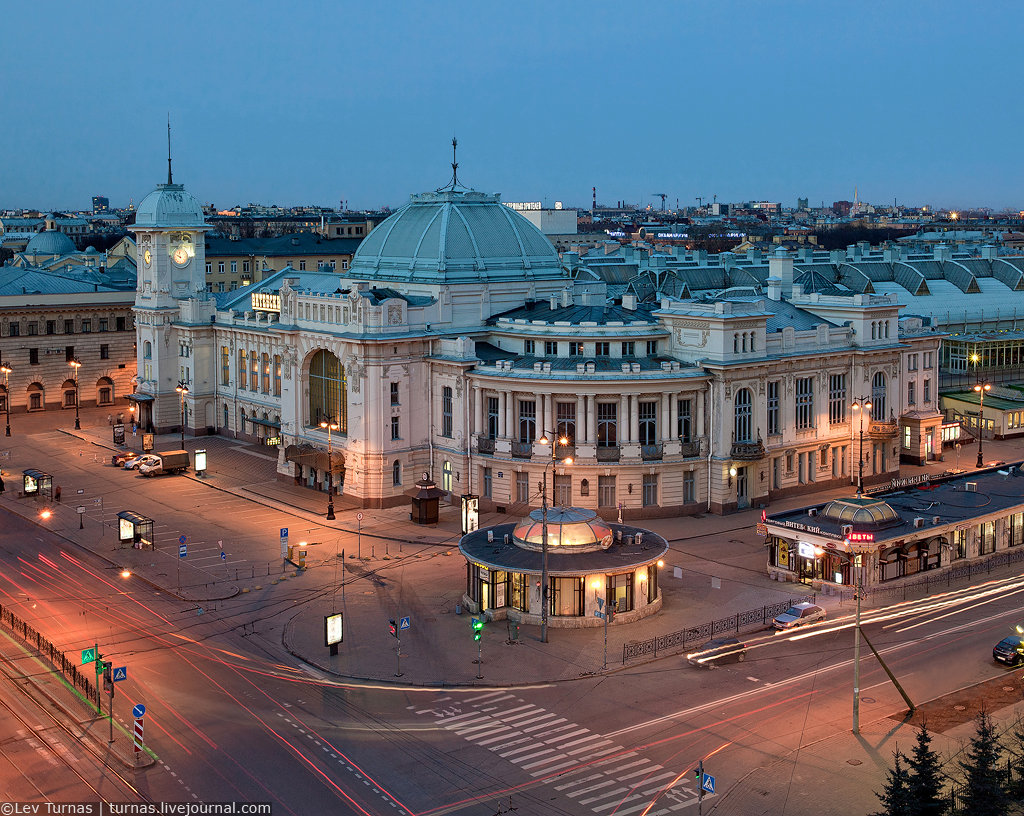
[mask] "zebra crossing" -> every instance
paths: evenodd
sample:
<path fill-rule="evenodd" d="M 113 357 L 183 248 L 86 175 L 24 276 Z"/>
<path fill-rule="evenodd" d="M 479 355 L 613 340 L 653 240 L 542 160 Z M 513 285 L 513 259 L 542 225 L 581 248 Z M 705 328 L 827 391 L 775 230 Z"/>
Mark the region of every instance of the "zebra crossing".
<path fill-rule="evenodd" d="M 541 784 L 548 784 L 559 793 L 599 816 L 631 816 L 646 810 L 644 816 L 669 814 L 697 804 L 697 794 L 688 773 L 670 770 L 572 721 L 532 704 L 504 689 L 467 696 L 439 695 L 432 703 L 406 706 L 417 715 L 432 717 L 436 725 L 486 749 L 521 768 Z"/>

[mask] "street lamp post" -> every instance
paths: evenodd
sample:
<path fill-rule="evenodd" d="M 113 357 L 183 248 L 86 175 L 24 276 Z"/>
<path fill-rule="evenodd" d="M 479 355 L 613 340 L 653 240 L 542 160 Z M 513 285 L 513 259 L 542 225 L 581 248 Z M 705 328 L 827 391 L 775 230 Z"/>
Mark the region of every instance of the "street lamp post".
<path fill-rule="evenodd" d="M 859 694 L 860 670 L 861 611 L 862 595 L 862 554 L 845 554 L 837 550 L 830 550 L 836 555 L 850 565 L 854 572 L 856 609 L 855 620 L 853 668 L 854 666 L 853 691 L 852 733 L 859 733 L 859 708 L 860 698 Z M 818 556 L 825 552 L 821 549 L 817 549 Z"/>
<path fill-rule="evenodd" d="M 863 493 L 863 464 L 864 460 L 863 441 L 863 428 L 864 414 L 872 409 L 872 403 L 867 399 L 862 397 L 853 401 L 852 405 L 853 409 L 859 411 L 859 435 L 858 468 L 857 497 L 861 497 Z"/>
<path fill-rule="evenodd" d="M 984 420 L 984 394 L 992 388 L 990 383 L 980 383 L 974 385 L 974 391 L 978 393 L 980 401 L 979 414 L 978 441 L 978 448 L 977 467 L 981 469 L 984 465 L 983 452 Z"/>
<path fill-rule="evenodd" d="M 551 460 L 544 466 L 542 488 L 542 572 L 541 583 L 541 642 L 547 643 L 549 582 L 548 575 L 548 539 L 547 516 L 548 507 L 547 500 L 547 468 L 552 466 L 552 505 L 555 506 L 554 465 L 558 462 L 556 446 L 556 440 L 548 438 L 546 434 L 542 434 L 538 442 L 544 445 L 551 444 Z M 564 436 L 557 438 L 557 445 L 568 446 L 568 439 Z M 573 461 L 571 457 L 567 457 L 561 460 L 562 464 L 571 465 Z"/>
<path fill-rule="evenodd" d="M 75 399 L 75 429 L 80 430 L 79 395 L 79 370 L 82 364 L 76 357 L 69 361 L 69 366 L 73 367 L 74 375 Z"/>
<path fill-rule="evenodd" d="M 181 448 L 185 450 L 185 437 L 186 411 L 185 398 L 189 391 L 187 384 L 183 381 L 179 381 L 175 389 L 179 393 L 180 397 L 181 436 Z"/>
<path fill-rule="evenodd" d="M 4 377 L 4 391 L 6 422 L 6 429 L 5 436 L 11 437 L 10 414 L 10 403 L 9 376 L 12 371 L 11 367 L 3 362 L 0 366 L 0 372 Z"/>
<path fill-rule="evenodd" d="M 336 520 L 333 501 L 333 470 L 332 441 L 331 432 L 339 430 L 340 425 L 331 418 L 325 418 L 319 423 L 321 428 L 326 428 L 328 435 L 328 506 L 326 517 L 327 520 Z"/>

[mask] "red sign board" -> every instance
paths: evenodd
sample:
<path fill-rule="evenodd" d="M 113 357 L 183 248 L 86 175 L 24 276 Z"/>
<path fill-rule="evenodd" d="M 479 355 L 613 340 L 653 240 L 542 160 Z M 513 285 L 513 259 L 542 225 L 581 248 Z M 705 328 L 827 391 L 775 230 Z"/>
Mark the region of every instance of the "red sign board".
<path fill-rule="evenodd" d="M 874 542 L 874 534 L 867 532 L 851 532 L 847 537 L 848 542 Z"/>

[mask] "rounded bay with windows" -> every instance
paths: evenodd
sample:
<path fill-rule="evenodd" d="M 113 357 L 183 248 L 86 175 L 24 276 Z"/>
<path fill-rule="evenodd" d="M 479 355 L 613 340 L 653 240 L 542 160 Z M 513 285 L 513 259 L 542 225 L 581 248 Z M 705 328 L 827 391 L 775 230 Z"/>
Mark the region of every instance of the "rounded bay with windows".
<path fill-rule="evenodd" d="M 669 545 L 663 537 L 649 530 L 625 524 L 607 522 L 591 509 L 575 507 L 548 507 L 546 520 L 548 552 L 548 625 L 559 629 L 604 626 L 609 608 L 613 609 L 612 624 L 628 623 L 658 612 L 664 602 L 658 574 Z M 543 509 L 536 509 L 517 523 L 499 525 L 471 532 L 460 539 L 460 551 L 467 560 L 466 587 L 462 603 L 473 613 L 483 613 L 490 619 L 509 619 L 533 626 L 542 624 L 541 579 L 543 572 Z"/>

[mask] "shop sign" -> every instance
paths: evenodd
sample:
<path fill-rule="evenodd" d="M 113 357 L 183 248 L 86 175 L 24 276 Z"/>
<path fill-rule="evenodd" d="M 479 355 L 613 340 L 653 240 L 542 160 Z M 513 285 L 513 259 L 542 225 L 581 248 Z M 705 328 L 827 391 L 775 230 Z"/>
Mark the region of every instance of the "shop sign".
<path fill-rule="evenodd" d="M 874 534 L 867 532 L 852 532 L 847 536 L 847 540 L 852 543 L 855 542 L 874 542 Z"/>
<path fill-rule="evenodd" d="M 768 532 L 767 529 L 767 525 L 763 523 L 756 523 L 756 535 L 763 537 L 767 537 Z"/>
<path fill-rule="evenodd" d="M 897 490 L 930 482 L 930 474 L 920 474 L 900 479 L 894 479 L 890 482 L 885 484 L 866 489 L 865 492 L 871 494 L 893 490 Z"/>
<path fill-rule="evenodd" d="M 788 520 L 772 520 L 772 523 L 785 527 L 821 536 L 835 538 L 843 538 L 839 534 L 823 530 L 819 527 L 806 525 L 802 523 Z"/>
<path fill-rule="evenodd" d="M 800 557 L 814 559 L 817 554 L 813 545 L 806 542 L 798 542 L 798 553 Z"/>

